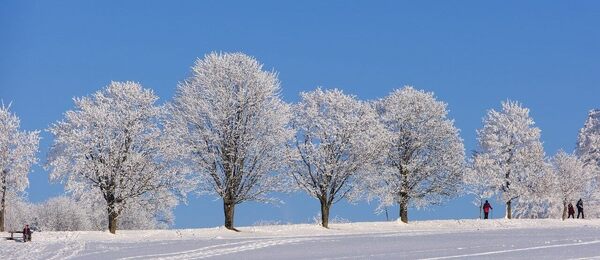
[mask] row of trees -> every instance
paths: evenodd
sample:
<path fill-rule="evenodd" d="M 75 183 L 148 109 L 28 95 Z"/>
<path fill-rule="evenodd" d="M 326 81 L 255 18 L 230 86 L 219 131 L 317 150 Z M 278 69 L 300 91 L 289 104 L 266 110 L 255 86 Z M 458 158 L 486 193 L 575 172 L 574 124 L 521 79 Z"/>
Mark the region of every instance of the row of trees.
<path fill-rule="evenodd" d="M 52 231 L 105 230 L 108 225 L 108 219 L 107 212 L 103 210 L 97 210 L 104 207 L 99 203 L 91 204 L 87 204 L 83 201 L 78 201 L 71 197 L 63 196 L 49 198 L 47 201 L 36 203 L 27 202 L 25 197 L 9 194 L 10 203 L 6 207 L 7 217 L 4 223 L 6 230 L 18 230 L 22 229 L 24 223 L 28 223 L 31 227 L 37 231 Z M 144 207 L 130 207 L 119 216 L 118 223 L 119 229 L 157 229 L 168 228 L 172 215 L 162 216 L 158 216 L 153 212 L 147 211 Z"/>
<path fill-rule="evenodd" d="M 481 205 L 483 199 L 496 195 L 506 204 L 506 218 L 513 218 L 513 205 L 517 204 L 515 213 L 517 217 L 540 218 L 559 216 L 566 219 L 568 203 L 584 198 L 589 204 L 598 204 L 598 183 L 600 176 L 598 167 L 600 157 L 598 153 L 600 136 L 599 110 L 592 110 L 585 125 L 579 133 L 576 152 L 568 153 L 561 150 L 551 158 L 546 157 L 540 137 L 541 130 L 534 126 L 534 121 L 529 115 L 529 110 L 518 103 L 508 101 L 502 103 L 502 111 L 490 110 L 483 121 L 484 125 L 477 133 L 479 144 L 469 163 L 470 166 L 463 177 L 467 193 L 475 195 L 475 203 Z"/>
<path fill-rule="evenodd" d="M 73 199 L 103 213 L 110 232 L 115 233 L 120 219 L 127 212 L 149 212 L 156 216 L 168 216 L 173 207 L 193 191 L 222 198 L 226 228 L 234 230 L 235 206 L 246 201 L 273 201 L 269 193 L 275 191 L 303 190 L 320 202 L 322 225 L 328 228 L 329 212 L 333 204 L 341 200 L 377 200 L 381 209 L 394 203 L 400 206 L 400 220 L 408 222 L 408 208 L 437 204 L 466 190 L 480 199 L 498 194 L 507 204 L 507 217 L 512 218 L 512 206 L 517 202 L 525 217 L 551 207 L 554 201 L 539 194 L 554 188 L 564 188 L 561 205 L 590 188 L 597 178 L 599 124 L 588 122 L 580 135 L 580 157 L 561 152 L 548 164 L 540 138 L 540 130 L 536 128 L 526 109 L 516 102 L 503 102 L 501 111 L 490 110 L 478 132 L 479 148 L 470 159 L 466 161 L 463 143 L 453 121 L 447 117 L 447 105 L 431 93 L 407 87 L 393 91 L 388 97 L 370 102 L 362 101 L 337 89 L 303 92 L 298 104 L 288 104 L 280 98 L 280 84 L 276 73 L 264 70 L 258 61 L 242 53 L 212 53 L 196 61 L 190 77 L 178 85 L 174 99 L 163 105 L 156 104 L 158 97 L 151 91 L 134 82 L 113 82 L 90 97 L 74 98 L 75 107 L 48 129 L 55 139 L 44 167 L 50 170 L 50 180 L 64 182 L 66 191 Z M 38 132 L 19 132 L 17 118 L 4 107 L 0 112 L 1 144 L 3 191 L 22 192 L 27 185 L 27 174 L 37 152 Z M 557 185 L 568 175 L 584 186 Z M 1 212 L 4 216 L 4 195 Z"/>

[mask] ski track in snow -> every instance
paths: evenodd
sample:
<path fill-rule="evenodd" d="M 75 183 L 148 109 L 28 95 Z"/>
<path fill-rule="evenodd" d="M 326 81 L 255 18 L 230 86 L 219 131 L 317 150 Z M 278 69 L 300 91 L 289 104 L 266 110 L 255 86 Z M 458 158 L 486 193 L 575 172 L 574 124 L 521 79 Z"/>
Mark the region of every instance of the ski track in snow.
<path fill-rule="evenodd" d="M 309 238 L 298 238 L 296 239 L 263 239 L 229 243 L 205 247 L 195 250 L 162 254 L 146 255 L 131 257 L 121 258 L 122 260 L 131 259 L 162 259 L 166 260 L 185 259 L 199 259 L 218 256 L 246 251 L 259 249 L 272 246 L 296 243 L 313 239 Z"/>
<path fill-rule="evenodd" d="M 486 252 L 458 255 L 446 256 L 429 258 L 425 258 L 422 260 L 436 260 L 447 259 L 460 258 L 478 256 L 484 256 L 497 254 L 510 253 L 518 252 L 520 251 L 539 250 L 551 248 L 566 247 L 580 246 L 585 245 L 596 244 L 600 244 L 600 240 L 593 240 L 593 241 L 573 243 L 567 244 L 562 244 L 545 246 L 541 246 L 521 248 L 515 249 Z"/>
<path fill-rule="evenodd" d="M 241 233 L 228 231 L 221 228 L 203 229 L 120 231 L 116 236 L 103 232 L 87 231 L 77 232 L 43 232 L 35 234 L 31 243 L 16 241 L 0 240 L 0 259 L 121 259 L 126 260 L 159 259 L 169 260 L 214 258 L 219 259 L 424 259 L 432 260 L 443 259 L 507 258 L 528 259 L 600 259 L 600 220 L 591 220 L 566 222 L 550 220 L 501 220 L 489 221 L 467 220 L 423 221 L 406 224 L 392 222 L 333 224 L 331 229 L 325 229 L 311 225 L 295 225 L 265 226 L 241 228 Z"/>

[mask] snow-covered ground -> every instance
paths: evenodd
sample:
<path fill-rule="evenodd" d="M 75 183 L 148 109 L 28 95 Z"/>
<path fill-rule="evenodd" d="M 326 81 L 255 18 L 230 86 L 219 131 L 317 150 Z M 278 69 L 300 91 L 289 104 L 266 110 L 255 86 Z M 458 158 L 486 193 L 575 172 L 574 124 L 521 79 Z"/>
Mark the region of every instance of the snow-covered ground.
<path fill-rule="evenodd" d="M 436 259 L 495 258 L 564 259 L 600 259 L 600 220 L 444 220 L 434 221 L 416 221 L 409 224 L 394 222 L 383 222 L 332 224 L 329 230 L 314 225 L 306 224 L 246 227 L 241 227 L 238 233 L 219 228 L 166 230 L 120 231 L 115 236 L 105 232 L 44 232 L 34 233 L 32 244 L 8 240 L 0 240 L 0 259 L 195 259 L 211 257 L 227 259 Z M 5 238 L 8 233 L 0 233 Z"/>

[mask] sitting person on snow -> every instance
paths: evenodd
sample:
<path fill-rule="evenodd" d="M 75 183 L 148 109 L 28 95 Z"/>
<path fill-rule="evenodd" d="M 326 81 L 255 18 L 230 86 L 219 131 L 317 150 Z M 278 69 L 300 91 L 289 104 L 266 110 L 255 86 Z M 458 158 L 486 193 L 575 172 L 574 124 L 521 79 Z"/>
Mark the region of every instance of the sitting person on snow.
<path fill-rule="evenodd" d="M 28 224 L 26 224 L 24 229 L 23 230 L 23 242 L 31 241 L 31 235 L 32 233 L 30 229 Z"/>

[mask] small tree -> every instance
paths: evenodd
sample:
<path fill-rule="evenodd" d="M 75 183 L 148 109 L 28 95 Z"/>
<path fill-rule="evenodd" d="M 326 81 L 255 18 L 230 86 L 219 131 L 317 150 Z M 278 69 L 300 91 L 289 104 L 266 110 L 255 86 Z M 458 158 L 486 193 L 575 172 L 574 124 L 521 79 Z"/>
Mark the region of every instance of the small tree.
<path fill-rule="evenodd" d="M 523 107 L 517 102 L 507 101 L 502 103 L 502 110 L 498 111 L 491 109 L 483 121 L 484 127 L 477 131 L 479 145 L 479 149 L 475 155 L 473 160 L 482 160 L 477 157 L 486 156 L 486 161 L 496 167 L 488 169 L 490 183 L 497 188 L 506 204 L 506 218 L 512 219 L 512 204 L 515 200 L 520 199 L 525 202 L 536 197 L 528 197 L 528 195 L 535 194 L 533 191 L 542 189 L 536 182 L 545 174 L 546 167 L 543 148 L 540 138 L 540 129 L 534 126 L 534 122 L 529 115 L 529 109 Z"/>
<path fill-rule="evenodd" d="M 558 199 L 562 207 L 562 218 L 563 220 L 567 218 L 568 213 L 567 209 L 568 203 L 573 202 L 582 197 L 583 192 L 590 186 L 592 185 L 593 181 L 597 174 L 597 169 L 594 165 L 586 164 L 576 156 L 572 154 L 568 154 L 561 150 L 552 159 L 552 169 L 551 173 L 553 173 L 555 187 L 551 191 Z"/>
<path fill-rule="evenodd" d="M 294 108 L 293 126 L 296 132 L 293 146 L 290 150 L 291 176 L 300 188 L 319 201 L 321 205 L 321 223 L 323 227 L 328 228 L 329 214 L 331 206 L 347 196 L 354 186 L 352 182 L 357 174 L 363 173 L 378 157 L 381 147 L 379 143 L 382 138 L 383 129 L 376 117 L 375 111 L 366 103 L 359 101 L 353 96 L 347 95 L 338 90 L 325 90 L 318 89 L 314 91 L 301 93 L 301 100 Z"/>
<path fill-rule="evenodd" d="M 283 164 L 285 144 L 291 137 L 292 131 L 288 128 L 289 118 L 289 106 L 280 99 L 280 85 L 276 73 L 263 71 L 260 63 L 253 58 L 241 53 L 228 53 L 222 54 L 212 53 L 197 61 L 193 68 L 191 77 L 179 85 L 170 109 L 171 117 L 167 122 L 167 128 L 172 139 L 172 146 L 178 148 L 176 153 L 187 160 L 191 169 L 200 177 L 199 191 L 203 194 L 217 194 L 223 201 L 226 228 L 237 231 L 234 227 L 234 210 L 236 205 L 246 201 L 269 201 L 265 194 L 271 191 L 285 189 L 278 172 Z"/>
<path fill-rule="evenodd" d="M 0 232 L 5 231 L 5 217 L 7 206 L 7 201 L 12 197 L 18 197 L 17 193 L 22 193 L 29 185 L 28 175 L 33 164 L 37 162 L 36 154 L 38 150 L 39 140 L 39 131 L 32 132 L 20 131 L 20 121 L 18 117 L 9 111 L 9 107 L 3 105 L 0 108 L 0 197 Z M 9 196 L 12 192 L 16 196 Z"/>
<path fill-rule="evenodd" d="M 114 234 L 117 229 L 118 218 L 124 210 L 131 206 L 150 205 L 159 205 L 172 208 L 178 200 L 170 199 L 178 195 L 183 196 L 188 181 L 174 162 L 167 143 L 163 140 L 164 136 L 159 126 L 159 120 L 162 115 L 162 107 L 156 106 L 157 96 L 151 91 L 134 82 L 113 82 L 90 97 L 75 98 L 75 110 L 66 112 L 65 119 L 52 125 L 49 130 L 55 137 L 49 156 L 47 167 L 51 169 L 51 179 L 66 181 L 66 190 L 78 196 L 87 193 L 96 193 L 104 199 L 109 231 Z M 165 201 L 174 202 L 169 205 L 161 204 Z"/>
<path fill-rule="evenodd" d="M 492 196 L 493 196 L 496 189 L 493 182 L 490 178 L 495 171 L 499 171 L 498 166 L 494 164 L 494 160 L 492 160 L 486 155 L 481 156 L 474 156 L 463 178 L 465 186 L 465 191 L 467 194 L 471 194 L 475 196 L 473 204 L 479 207 L 479 218 L 482 218 L 483 200 Z"/>

